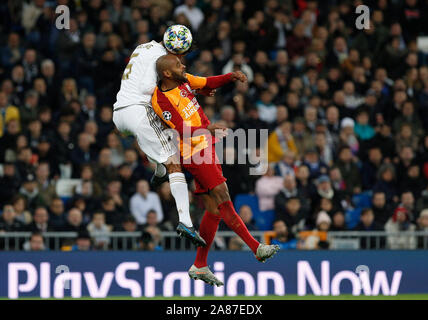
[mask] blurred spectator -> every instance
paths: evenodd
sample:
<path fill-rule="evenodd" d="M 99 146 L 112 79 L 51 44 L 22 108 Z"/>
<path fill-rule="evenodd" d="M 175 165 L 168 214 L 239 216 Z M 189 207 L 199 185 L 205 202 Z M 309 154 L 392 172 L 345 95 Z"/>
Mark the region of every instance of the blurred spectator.
<path fill-rule="evenodd" d="M 123 207 L 119 207 L 116 203 L 113 197 L 108 195 L 104 195 L 106 196 L 101 197 L 100 202 L 101 204 L 99 209 L 103 212 L 105 213 L 105 217 L 107 225 L 111 226 L 114 228 L 116 228 L 121 225 L 122 222 L 126 214 Z"/>
<path fill-rule="evenodd" d="M 123 147 L 118 136 L 114 133 L 110 133 L 107 137 L 107 145 L 110 150 L 111 154 L 111 164 L 116 168 L 121 165 L 124 161 L 124 152 Z"/>
<path fill-rule="evenodd" d="M 16 218 L 16 213 L 13 206 L 10 204 L 5 204 L 3 207 L 2 215 L 0 217 L 0 232 L 7 232 L 22 231 L 23 227 L 23 224 L 17 219 Z"/>
<path fill-rule="evenodd" d="M 410 231 L 415 231 L 416 227 L 413 223 L 410 222 L 410 218 L 407 209 L 402 207 L 398 207 L 394 212 L 393 216 L 389 219 L 385 225 L 385 231 L 390 233 L 394 233 L 394 235 L 390 235 L 387 237 L 388 249 L 415 249 L 417 245 L 416 236 L 400 235 L 401 232 Z"/>
<path fill-rule="evenodd" d="M 406 191 L 410 191 L 415 199 L 420 197 L 425 186 L 425 182 L 423 177 L 421 173 L 420 167 L 417 163 L 413 162 L 407 169 L 407 177 L 401 181 L 400 186 L 400 191 L 402 192 Z"/>
<path fill-rule="evenodd" d="M 204 19 L 204 15 L 202 11 L 197 7 L 196 6 L 196 1 L 194 0 L 185 0 L 183 5 L 177 7 L 174 11 L 174 15 L 176 16 L 182 13 L 187 17 L 191 24 L 192 30 L 196 32 L 203 21 Z"/>
<path fill-rule="evenodd" d="M 66 231 L 79 232 L 86 229 L 84 224 L 83 221 L 82 213 L 79 209 L 75 208 L 71 208 L 68 213 L 67 216 L 65 225 L 61 228 L 62 230 L 60 231 Z"/>
<path fill-rule="evenodd" d="M 428 231 L 428 209 L 425 209 L 420 212 L 419 217 L 417 221 L 417 230 L 420 231 Z M 428 237 L 426 236 L 418 236 L 418 248 L 421 249 L 426 249 L 428 245 Z"/>
<path fill-rule="evenodd" d="M 337 209 L 342 209 L 343 205 L 342 204 L 343 199 L 344 201 L 344 196 L 342 192 L 338 190 L 333 189 L 331 182 L 329 177 L 325 175 L 321 175 L 315 182 L 316 188 L 311 197 L 311 204 L 312 212 L 315 208 L 320 207 L 322 199 L 328 199 L 332 201 L 332 205 Z"/>
<path fill-rule="evenodd" d="M 44 239 L 42 233 L 37 231 L 34 231 L 31 235 L 30 239 L 28 242 L 24 243 L 23 248 L 26 251 L 45 251 L 46 249 L 44 242 Z"/>
<path fill-rule="evenodd" d="M 153 244 L 153 250 L 163 250 L 162 245 L 161 247 L 162 239 L 163 239 L 162 236 L 161 231 L 158 226 L 148 225 L 143 229 L 143 233 L 146 232 L 149 234 L 150 234 Z"/>
<path fill-rule="evenodd" d="M 328 173 L 328 167 L 320 158 L 318 152 L 316 148 L 310 148 L 305 151 L 303 160 L 303 164 L 304 164 L 309 168 L 310 172 L 310 179 L 315 179 L 319 177 L 320 175 L 324 175 Z"/>
<path fill-rule="evenodd" d="M 26 198 L 21 195 L 17 195 L 12 198 L 12 204 L 16 213 L 16 219 L 22 223 L 23 225 L 27 225 L 31 223 L 33 219 L 33 217 L 31 213 L 27 210 L 27 205 Z"/>
<path fill-rule="evenodd" d="M 179 222 L 178 221 L 178 215 L 177 210 L 175 205 L 175 201 L 171 193 L 170 187 L 169 183 L 164 183 L 160 186 L 159 191 L 159 195 L 162 206 L 162 209 L 164 214 L 164 218 L 162 222 L 166 222 L 170 223 L 174 225 Z"/>
<path fill-rule="evenodd" d="M 26 128 L 30 122 L 32 120 L 37 118 L 38 107 L 39 101 L 38 102 L 39 97 L 38 93 L 34 90 L 29 90 L 25 95 L 25 99 L 23 104 L 19 109 L 19 115 L 22 127 Z"/>
<path fill-rule="evenodd" d="M 80 230 L 82 231 L 79 231 L 77 236 L 75 240 L 75 244 L 71 247 L 71 251 L 90 251 L 93 249 L 92 246 L 92 241 L 89 232 L 85 230 Z"/>
<path fill-rule="evenodd" d="M 356 231 L 382 231 L 383 229 L 382 225 L 381 225 L 376 222 L 373 210 L 369 208 L 366 208 L 361 211 L 360 221 L 354 229 Z M 376 241 L 376 237 L 362 237 L 360 240 L 360 249 L 379 249 L 383 247 L 384 243 L 384 238 L 379 242 Z M 376 245 L 379 244 L 379 246 Z"/>
<path fill-rule="evenodd" d="M 71 153 L 71 159 L 74 166 L 73 172 L 78 172 L 80 166 L 94 161 L 96 158 L 95 152 L 91 149 L 91 145 L 93 142 L 93 137 L 86 133 L 81 133 L 78 137 L 77 147 L 74 148 Z"/>
<path fill-rule="evenodd" d="M 330 229 L 331 223 L 331 219 L 328 214 L 324 211 L 317 212 L 316 218 L 315 229 L 310 231 L 302 232 L 298 235 L 301 239 L 302 243 L 299 247 L 302 249 L 310 250 L 319 249 L 328 249 L 329 245 L 328 241 L 326 239 L 326 232 Z"/>
<path fill-rule="evenodd" d="M 275 232 L 275 236 L 276 237 L 271 240 L 271 244 L 279 245 L 281 249 L 297 249 L 298 247 L 298 241 L 289 234 L 286 224 L 281 220 L 276 220 L 273 224 L 273 231 Z"/>
<path fill-rule="evenodd" d="M 49 220 L 51 224 L 55 229 L 60 230 L 65 226 L 66 220 L 64 208 L 64 204 L 61 198 L 57 197 L 54 197 L 51 202 L 49 208 Z"/>
<path fill-rule="evenodd" d="M 143 231 L 139 243 L 139 247 L 141 250 L 148 251 L 154 251 L 156 247 L 156 245 L 150 233 L 146 231 Z"/>
<path fill-rule="evenodd" d="M 11 120 L 20 120 L 20 115 L 19 110 L 17 107 L 12 105 L 8 103 L 8 97 L 5 92 L 1 91 L 0 92 L 0 138 L 3 136 L 6 131 L 6 129 L 7 123 Z"/>
<path fill-rule="evenodd" d="M 359 193 L 361 190 L 361 178 L 359 170 L 356 164 L 356 160 L 352 153 L 350 148 L 344 145 L 338 152 L 338 160 L 336 164 L 340 171 L 345 183 L 346 187 L 346 191 L 350 193 Z"/>
<path fill-rule="evenodd" d="M 408 189 L 401 194 L 400 199 L 399 207 L 401 207 L 406 208 L 409 219 L 414 223 L 417 217 L 417 213 L 415 206 L 415 202 L 413 194 Z"/>
<path fill-rule="evenodd" d="M 294 142 L 294 139 L 292 135 L 292 126 L 290 122 L 286 121 L 281 124 L 269 135 L 268 144 L 268 162 L 276 162 L 282 159 L 286 155 L 291 153 L 293 154 L 297 154 L 297 148 Z"/>
<path fill-rule="evenodd" d="M 254 191 L 254 186 L 249 175 L 249 166 L 246 164 L 241 164 L 242 155 L 238 155 L 238 151 L 234 148 L 227 145 L 224 149 L 224 155 L 222 168 L 223 172 L 223 176 L 227 179 L 228 183 L 228 189 L 231 198 L 233 202 L 237 194 L 242 193 L 248 193 Z"/>
<path fill-rule="evenodd" d="M 289 197 L 282 206 L 276 207 L 275 213 L 275 218 L 278 220 L 283 220 L 286 224 L 287 228 L 293 233 L 295 233 L 300 230 L 304 229 L 306 215 L 304 211 L 301 209 L 302 205 L 300 199 L 296 197 Z"/>
<path fill-rule="evenodd" d="M 279 212 L 282 211 L 287 200 L 293 197 L 294 198 L 299 198 L 299 201 L 302 197 L 302 196 L 297 187 L 296 180 L 294 176 L 295 175 L 286 175 L 284 178 L 283 183 L 283 187 L 275 197 L 274 201 L 275 207 L 275 211 Z"/>
<path fill-rule="evenodd" d="M 372 146 L 368 151 L 368 160 L 363 162 L 361 172 L 362 176 L 361 181 L 362 179 L 362 190 L 371 190 L 377 181 L 377 173 L 381 165 L 382 165 L 383 157 L 381 149 L 377 146 Z"/>
<path fill-rule="evenodd" d="M 157 212 L 154 210 L 149 210 L 146 216 L 146 223 L 141 226 L 142 231 L 143 230 L 147 229 L 145 228 L 151 226 L 158 228 L 162 231 L 162 230 L 166 231 L 165 230 L 161 225 L 159 221 Z"/>
<path fill-rule="evenodd" d="M 110 228 L 106 225 L 105 220 L 105 216 L 103 212 L 95 212 L 92 217 L 92 221 L 88 224 L 87 229 L 92 239 L 93 239 L 94 247 L 98 249 L 103 249 L 108 247 L 110 240 L 109 236 Z"/>
<path fill-rule="evenodd" d="M 14 164 L 9 162 L 5 162 L 3 166 L 3 174 L 0 180 L 0 199 L 1 203 L 5 203 L 5 202 L 10 200 L 17 192 L 20 186 L 20 178 Z"/>
<path fill-rule="evenodd" d="M 141 180 L 137 182 L 136 193 L 130 198 L 130 202 L 129 206 L 131 212 L 135 218 L 138 224 L 146 224 L 146 219 L 147 213 L 151 210 L 155 210 L 158 215 L 158 222 L 161 222 L 163 219 L 163 212 L 160 200 L 158 195 L 154 192 L 150 191 L 148 182 L 145 180 Z"/>
<path fill-rule="evenodd" d="M 347 225 L 346 227 L 346 222 L 344 213 L 341 211 L 336 211 L 332 216 L 332 221 L 330 229 L 330 231 L 344 231 L 348 230 Z"/>
<path fill-rule="evenodd" d="M 378 169 L 378 179 L 377 183 L 373 186 L 373 192 L 383 192 L 386 196 L 386 200 L 388 203 L 392 201 L 397 202 L 398 200 L 398 192 L 397 187 L 395 183 L 396 178 L 395 173 L 395 169 L 393 165 L 385 163 Z"/>
<path fill-rule="evenodd" d="M 330 229 L 331 223 L 331 219 L 327 213 L 328 212 L 322 211 L 320 211 L 317 215 L 316 222 L 316 226 L 318 230 L 323 231 L 327 231 Z"/>
<path fill-rule="evenodd" d="M 276 166 L 275 164 L 274 170 L 275 176 L 279 176 L 284 177 L 288 175 L 294 176 L 295 174 L 296 169 L 295 160 L 295 154 L 294 152 L 290 150 L 286 150 L 281 158 L 276 161 Z"/>
<path fill-rule="evenodd" d="M 374 216 L 374 221 L 379 225 L 384 226 L 385 224 L 392 215 L 393 210 L 392 209 L 391 204 L 388 204 L 386 200 L 386 196 L 384 192 L 375 192 L 372 197 L 372 208 Z"/>
<path fill-rule="evenodd" d="M 47 209 L 44 207 L 37 207 L 34 212 L 33 222 L 27 226 L 26 227 L 27 231 L 45 233 L 43 232 L 57 231 L 52 227 L 49 222 L 49 215 Z"/>
<path fill-rule="evenodd" d="M 242 220 L 245 224 L 248 230 L 253 231 L 257 231 L 258 229 L 253 220 L 253 213 L 250 206 L 244 205 L 239 209 L 239 211 L 238 213 Z"/>
<path fill-rule="evenodd" d="M 419 212 L 423 210 L 424 208 L 428 208 L 428 184 L 427 184 L 425 189 L 421 192 L 421 197 L 417 200 L 416 204 L 416 208 Z"/>
<path fill-rule="evenodd" d="M 237 236 L 233 236 L 229 241 L 228 246 L 228 250 L 233 251 L 239 251 L 243 250 L 246 245 L 244 241 L 239 237 Z"/>
<path fill-rule="evenodd" d="M 138 226 L 134 217 L 130 214 L 126 215 L 122 221 L 121 225 L 115 228 L 114 227 L 114 231 L 130 232 L 141 232 L 138 228 Z M 120 250 L 137 250 L 139 247 L 140 236 L 137 237 L 133 238 L 135 237 L 129 238 L 129 237 L 121 239 L 121 241 L 118 241 L 118 245 L 117 249 Z"/>
<path fill-rule="evenodd" d="M 274 175 L 273 165 L 269 164 L 266 174 L 261 177 L 261 178 L 257 180 L 255 188 L 255 192 L 258 198 L 259 204 L 259 208 L 261 211 L 272 210 L 274 209 L 274 200 L 276 195 L 280 191 L 283 186 L 283 179 L 280 177 Z"/>
<path fill-rule="evenodd" d="M 36 174 L 37 188 L 39 191 L 40 200 L 43 205 L 48 205 L 52 200 L 52 198 L 56 196 L 55 184 L 51 182 L 50 177 L 50 168 L 48 162 L 39 162 L 38 166 L 37 166 L 35 174 Z"/>

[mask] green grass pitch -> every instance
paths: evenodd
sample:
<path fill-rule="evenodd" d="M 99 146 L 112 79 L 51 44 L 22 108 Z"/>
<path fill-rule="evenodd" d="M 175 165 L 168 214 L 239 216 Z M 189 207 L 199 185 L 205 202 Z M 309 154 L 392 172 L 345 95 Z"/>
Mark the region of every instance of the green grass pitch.
<path fill-rule="evenodd" d="M 216 297 L 212 296 L 196 297 L 183 297 L 179 296 L 169 297 L 162 297 L 160 296 L 152 298 L 140 297 L 142 298 L 134 298 L 126 296 L 119 296 L 96 299 L 97 298 L 84 297 L 76 299 L 68 297 L 63 298 L 66 300 L 215 300 L 267 300 L 428 300 L 428 294 L 401 294 L 394 296 L 354 296 L 350 295 L 328 296 L 316 296 L 312 295 L 302 296 L 293 295 L 277 296 L 273 295 L 267 296 L 255 296 L 251 297 L 245 296 L 238 296 L 230 297 L 232 296 Z M 19 300 L 41 300 L 41 298 L 24 297 Z M 58 299 L 52 298 L 48 300 L 62 300 Z M 7 300 L 7 298 L 1 298 L 1 300 Z"/>

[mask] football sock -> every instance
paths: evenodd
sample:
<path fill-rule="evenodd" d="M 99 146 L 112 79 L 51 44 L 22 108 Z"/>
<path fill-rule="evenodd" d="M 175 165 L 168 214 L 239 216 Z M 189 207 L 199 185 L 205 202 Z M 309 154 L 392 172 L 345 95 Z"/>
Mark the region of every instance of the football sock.
<path fill-rule="evenodd" d="M 220 214 L 224 221 L 230 229 L 234 231 L 248 246 L 255 254 L 260 243 L 252 237 L 244 223 L 240 217 L 236 212 L 231 201 L 222 202 L 218 207 Z"/>
<path fill-rule="evenodd" d="M 187 184 L 184 174 L 180 172 L 176 172 L 169 175 L 169 179 L 171 192 L 175 200 L 179 218 L 179 221 L 188 227 L 193 227 L 190 215 L 189 208 L 189 198 Z"/>
<path fill-rule="evenodd" d="M 206 247 L 198 247 L 196 257 L 194 264 L 197 268 L 199 268 L 207 266 L 207 258 L 210 247 L 214 239 L 219 223 L 221 219 L 220 215 L 216 215 L 211 213 L 212 212 L 205 211 L 200 226 L 199 230 L 200 236 L 204 239 L 206 243 Z"/>
<path fill-rule="evenodd" d="M 155 176 L 160 177 L 162 177 L 166 175 L 167 173 L 166 167 L 162 164 L 156 163 L 155 174 Z"/>

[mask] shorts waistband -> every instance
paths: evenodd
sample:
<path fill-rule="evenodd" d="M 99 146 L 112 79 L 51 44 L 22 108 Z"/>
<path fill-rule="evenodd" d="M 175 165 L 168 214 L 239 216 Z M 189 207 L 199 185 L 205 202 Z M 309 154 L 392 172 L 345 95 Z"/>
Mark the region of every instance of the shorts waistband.
<path fill-rule="evenodd" d="M 113 108 L 113 112 L 121 110 L 131 106 L 140 105 L 145 107 L 148 106 L 152 107 L 151 106 L 151 104 L 149 103 L 141 102 L 143 103 L 139 103 L 125 106 L 118 107 L 114 109 Z"/>

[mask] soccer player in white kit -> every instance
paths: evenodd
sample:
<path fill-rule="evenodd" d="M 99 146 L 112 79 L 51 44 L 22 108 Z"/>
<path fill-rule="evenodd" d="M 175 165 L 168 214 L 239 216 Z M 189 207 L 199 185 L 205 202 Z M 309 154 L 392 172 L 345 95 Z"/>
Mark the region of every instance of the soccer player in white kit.
<path fill-rule="evenodd" d="M 163 44 L 153 41 L 137 46 L 132 54 L 123 74 L 120 89 L 117 95 L 117 100 L 113 106 L 113 122 L 120 132 L 126 134 L 132 134 L 136 139 L 140 148 L 147 156 L 150 161 L 156 163 L 156 170 L 151 182 L 156 185 L 169 179 L 171 192 L 176 202 L 177 210 L 179 214 L 179 223 L 177 227 L 178 234 L 189 239 L 197 246 L 206 246 L 204 239 L 196 232 L 191 220 L 189 210 L 189 201 L 187 183 L 179 162 L 176 158 L 177 149 L 172 142 L 172 137 L 165 132 L 163 124 L 154 111 L 151 105 L 151 98 L 157 83 L 156 62 L 159 57 L 168 53 Z"/>

